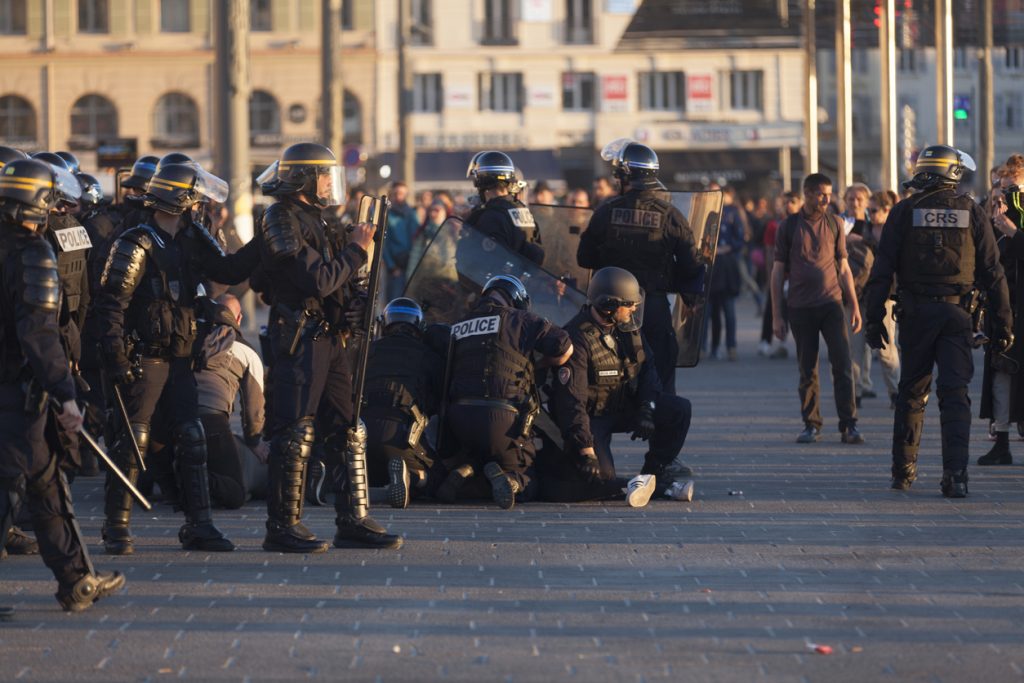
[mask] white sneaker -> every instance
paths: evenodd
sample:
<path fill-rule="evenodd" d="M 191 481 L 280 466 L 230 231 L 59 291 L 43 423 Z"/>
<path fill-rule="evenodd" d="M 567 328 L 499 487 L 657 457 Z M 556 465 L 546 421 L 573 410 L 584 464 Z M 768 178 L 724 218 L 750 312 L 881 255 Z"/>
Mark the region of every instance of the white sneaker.
<path fill-rule="evenodd" d="M 694 483 L 691 479 L 686 481 L 675 481 L 664 494 L 672 500 L 688 502 L 693 501 L 694 491 Z"/>
<path fill-rule="evenodd" d="M 629 480 L 626 490 L 626 502 L 631 507 L 642 507 L 647 505 L 654 492 L 656 483 L 656 479 L 655 475 L 649 474 L 640 474 Z"/>
<path fill-rule="evenodd" d="M 761 341 L 759 345 L 758 351 L 758 355 L 762 357 L 766 357 L 772 352 L 772 347 L 770 343 L 765 341 Z"/>

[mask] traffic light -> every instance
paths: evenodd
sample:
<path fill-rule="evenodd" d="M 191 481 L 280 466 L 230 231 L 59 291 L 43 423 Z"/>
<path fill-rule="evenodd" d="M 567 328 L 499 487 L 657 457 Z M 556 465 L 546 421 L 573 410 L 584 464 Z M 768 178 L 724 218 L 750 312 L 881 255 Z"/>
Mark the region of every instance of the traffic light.
<path fill-rule="evenodd" d="M 971 105 L 970 96 L 954 96 L 953 113 L 954 119 L 958 121 L 967 121 L 969 118 Z"/>

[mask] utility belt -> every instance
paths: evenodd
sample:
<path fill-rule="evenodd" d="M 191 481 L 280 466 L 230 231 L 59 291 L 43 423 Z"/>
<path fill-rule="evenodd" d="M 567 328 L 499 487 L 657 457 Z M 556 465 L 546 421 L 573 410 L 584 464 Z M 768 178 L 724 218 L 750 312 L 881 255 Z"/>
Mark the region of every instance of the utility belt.
<path fill-rule="evenodd" d="M 329 323 L 324 317 L 322 309 L 315 307 L 306 307 L 299 309 L 293 309 L 278 302 L 272 310 L 271 322 L 276 324 L 278 328 L 277 341 L 277 352 L 284 352 L 289 356 L 293 356 L 297 352 L 299 344 L 304 337 L 309 336 L 314 342 L 325 336 L 341 335 L 343 331 L 340 326 Z"/>
<path fill-rule="evenodd" d="M 983 297 L 979 290 L 973 288 L 966 292 L 959 294 L 933 294 L 917 292 L 907 289 L 900 289 L 894 297 L 897 303 L 895 311 L 897 319 L 912 316 L 916 311 L 917 306 L 924 303 L 949 303 L 959 306 L 973 316 L 978 310 Z"/>
<path fill-rule="evenodd" d="M 457 405 L 491 408 L 510 411 L 518 414 L 517 431 L 521 438 L 529 438 L 535 418 L 540 412 L 540 404 L 532 396 L 524 402 L 518 404 L 504 399 L 482 398 L 464 398 L 456 399 L 452 404 Z"/>

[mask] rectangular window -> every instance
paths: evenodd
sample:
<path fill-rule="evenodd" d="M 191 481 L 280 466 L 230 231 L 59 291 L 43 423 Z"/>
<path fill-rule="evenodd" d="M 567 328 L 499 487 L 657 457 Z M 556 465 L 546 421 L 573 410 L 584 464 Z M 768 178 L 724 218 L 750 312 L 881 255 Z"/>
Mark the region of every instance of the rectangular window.
<path fill-rule="evenodd" d="M 639 109 L 647 111 L 685 111 L 685 80 L 683 72 L 674 71 L 670 72 L 643 72 L 639 74 Z"/>
<path fill-rule="evenodd" d="M 415 74 L 414 80 L 412 112 L 420 113 L 440 113 L 443 108 L 443 88 L 442 73 L 427 73 L 425 74 Z"/>
<path fill-rule="evenodd" d="M 875 133 L 875 123 L 877 109 L 873 99 L 869 96 L 862 96 L 854 95 L 852 102 L 852 127 L 854 136 L 869 136 Z"/>
<path fill-rule="evenodd" d="M 763 71 L 758 70 L 731 71 L 730 78 L 730 106 L 732 110 L 759 111 L 763 110 Z"/>
<path fill-rule="evenodd" d="M 565 42 L 571 44 L 593 44 L 592 0 L 566 0 L 566 27 Z"/>
<path fill-rule="evenodd" d="M 482 43 L 487 44 L 503 44 L 508 45 L 516 43 L 513 8 L 513 0 L 484 0 L 484 15 L 483 36 Z"/>
<path fill-rule="evenodd" d="M 1024 129 L 1024 96 L 1020 93 L 1007 93 L 996 97 L 996 126 L 1001 129 L 1011 131 L 1018 131 Z"/>
<path fill-rule="evenodd" d="M 563 86 L 562 102 L 564 111 L 593 111 L 595 107 L 595 88 L 596 78 L 594 73 L 590 72 L 573 73 L 569 72 L 563 74 L 562 80 Z"/>
<path fill-rule="evenodd" d="M 913 48 L 904 48 L 898 50 L 898 71 L 912 73 L 917 71 L 918 67 L 918 57 L 917 50 Z"/>
<path fill-rule="evenodd" d="M 26 25 L 26 0 L 0 0 L 0 34 L 7 35 L 23 35 L 27 33 Z"/>
<path fill-rule="evenodd" d="M 109 33 L 109 15 L 108 0 L 79 0 L 78 5 L 78 31 L 81 33 Z"/>
<path fill-rule="evenodd" d="M 493 73 L 483 75 L 481 79 L 480 98 L 480 109 L 484 111 L 505 112 L 521 112 L 523 106 L 522 73 Z"/>
<path fill-rule="evenodd" d="M 1007 71 L 1018 71 L 1024 68 L 1024 48 L 1020 47 L 1008 46 L 1005 49 L 1005 66 Z"/>
<path fill-rule="evenodd" d="M 410 30 L 412 45 L 433 45 L 433 28 L 431 0 L 411 0 L 411 18 L 412 18 Z"/>
<path fill-rule="evenodd" d="M 250 30 L 255 32 L 266 31 L 271 31 L 273 28 L 272 13 L 272 0 L 250 0 Z"/>
<path fill-rule="evenodd" d="M 161 32 L 181 32 L 185 33 L 190 31 L 190 4 L 189 0 L 161 0 Z"/>
<path fill-rule="evenodd" d="M 353 30 L 355 26 L 354 21 L 354 8 L 355 0 L 342 0 L 341 9 L 341 26 L 342 30 Z"/>
<path fill-rule="evenodd" d="M 970 65 L 969 63 L 970 55 L 974 52 L 969 50 L 966 48 L 960 47 L 953 50 L 953 65 L 955 70 L 962 71 L 968 69 Z"/>

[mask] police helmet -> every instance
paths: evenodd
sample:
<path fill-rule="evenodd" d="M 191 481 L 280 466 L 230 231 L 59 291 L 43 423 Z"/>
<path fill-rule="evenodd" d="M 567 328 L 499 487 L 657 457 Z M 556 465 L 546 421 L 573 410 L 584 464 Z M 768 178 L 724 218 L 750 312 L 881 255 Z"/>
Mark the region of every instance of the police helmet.
<path fill-rule="evenodd" d="M 228 197 L 228 183 L 193 164 L 170 164 L 161 167 L 154 175 L 144 196 L 144 204 L 169 214 L 179 215 L 190 208 L 196 203 L 207 199 L 223 203 Z"/>
<path fill-rule="evenodd" d="M 48 214 L 63 195 L 58 190 L 59 185 L 68 183 L 68 178 L 77 185 L 74 179 L 66 169 L 57 169 L 47 163 L 34 159 L 18 159 L 6 164 L 0 171 L 0 213 L 18 223 L 26 222 L 41 225 L 47 221 Z M 73 195 L 73 190 L 67 189 L 67 193 Z"/>
<path fill-rule="evenodd" d="M 601 154 L 603 159 L 611 162 L 614 176 L 623 182 L 629 182 L 632 186 L 641 188 L 652 187 L 663 188 L 658 178 L 660 166 L 657 154 L 650 147 L 628 138 L 620 138 L 606 145 Z"/>
<path fill-rule="evenodd" d="M 415 300 L 405 297 L 399 297 L 389 302 L 386 306 L 383 312 L 383 327 L 386 329 L 392 325 L 401 324 L 406 324 L 411 325 L 417 329 L 422 329 L 423 325 L 423 312 L 420 306 Z"/>
<path fill-rule="evenodd" d="M 70 171 L 67 161 L 64 158 L 53 152 L 44 151 L 31 154 L 31 158 L 49 164 L 53 165 L 59 168 L 63 168 Z"/>
<path fill-rule="evenodd" d="M 76 175 L 81 187 L 82 193 L 80 202 L 84 209 L 93 209 L 103 201 L 104 195 L 102 188 L 97 178 L 89 174 L 80 173 Z"/>
<path fill-rule="evenodd" d="M 78 182 L 73 179 L 73 173 L 66 159 L 57 153 L 43 151 L 31 155 L 32 159 L 43 162 L 51 166 L 55 172 L 63 171 L 74 181 L 69 184 L 62 173 L 63 182 L 59 182 L 56 188 L 58 201 L 50 208 L 63 210 L 76 205 L 81 194 L 81 187 Z"/>
<path fill-rule="evenodd" d="M 0 146 L 0 169 L 2 169 L 4 165 L 16 160 L 21 160 L 30 158 L 27 154 L 17 149 L 5 146 Z"/>
<path fill-rule="evenodd" d="M 501 186 L 518 187 L 519 180 L 516 169 L 510 157 L 505 153 L 498 151 L 483 151 L 474 155 L 467 169 L 466 177 L 472 179 L 474 187 L 483 191 Z"/>
<path fill-rule="evenodd" d="M 136 160 L 132 167 L 130 175 L 120 184 L 124 187 L 145 191 L 148 187 L 150 181 L 156 171 L 157 165 L 160 161 L 158 157 L 151 155 L 145 155 Z"/>
<path fill-rule="evenodd" d="M 194 160 L 186 154 L 179 152 L 172 152 L 165 155 L 158 160 L 154 172 L 158 172 L 162 167 L 174 164 L 195 164 Z"/>
<path fill-rule="evenodd" d="M 635 276 L 627 270 L 616 267 L 605 267 L 595 272 L 588 286 L 587 293 L 588 304 L 606 321 L 611 322 L 617 309 L 623 306 L 635 306 L 630 322 L 617 322 L 618 326 L 625 331 L 633 331 L 639 328 L 642 321 L 642 307 L 644 300 L 644 293 Z"/>
<path fill-rule="evenodd" d="M 311 142 L 295 143 L 285 149 L 280 159 L 262 172 L 257 180 L 264 194 L 272 196 L 296 193 L 304 195 L 308 200 L 323 207 L 338 206 L 344 203 L 345 197 L 344 175 L 334 153 L 326 146 Z M 330 187 L 320 188 L 320 178 L 325 175 L 330 176 Z"/>
<path fill-rule="evenodd" d="M 80 163 L 77 157 L 73 153 L 66 151 L 57 151 L 56 155 L 61 157 L 66 163 L 70 171 L 74 174 L 78 174 L 80 170 Z"/>
<path fill-rule="evenodd" d="M 921 189 L 943 185 L 958 185 L 963 178 L 965 171 L 976 171 L 976 165 L 974 161 L 969 155 L 962 151 L 946 145 L 933 145 L 927 147 L 920 152 L 915 163 L 913 178 L 903 186 Z"/>
<path fill-rule="evenodd" d="M 493 276 L 486 282 L 482 291 L 482 295 L 486 295 L 494 291 L 501 292 L 508 300 L 513 307 L 520 310 L 529 310 L 531 301 L 529 294 L 521 281 L 517 278 L 511 275 L 502 274 Z"/>

